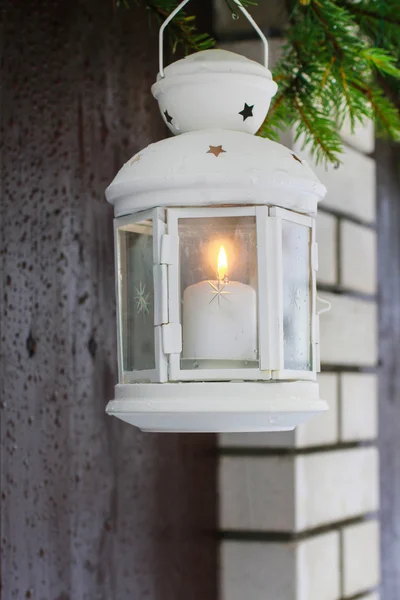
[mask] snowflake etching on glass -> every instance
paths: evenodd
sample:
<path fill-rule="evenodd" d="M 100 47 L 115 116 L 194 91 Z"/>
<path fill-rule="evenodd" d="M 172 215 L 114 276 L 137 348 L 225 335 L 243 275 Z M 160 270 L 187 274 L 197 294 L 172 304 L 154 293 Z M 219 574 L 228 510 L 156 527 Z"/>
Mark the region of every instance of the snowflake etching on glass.
<path fill-rule="evenodd" d="M 301 302 L 301 289 L 293 285 L 291 289 L 290 298 L 291 306 L 296 308 L 296 309 L 300 310 Z"/>
<path fill-rule="evenodd" d="M 146 285 L 140 282 L 138 287 L 135 287 L 136 294 L 134 298 L 136 305 L 136 309 L 139 314 L 143 314 L 144 316 L 149 314 L 149 307 L 150 303 L 149 298 L 150 294 L 146 290 Z"/>

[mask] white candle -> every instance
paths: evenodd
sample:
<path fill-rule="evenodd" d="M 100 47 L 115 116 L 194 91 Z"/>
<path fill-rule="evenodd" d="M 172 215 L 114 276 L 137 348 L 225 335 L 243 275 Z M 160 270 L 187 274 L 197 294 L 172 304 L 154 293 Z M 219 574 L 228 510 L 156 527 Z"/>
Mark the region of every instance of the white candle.
<path fill-rule="evenodd" d="M 235 281 L 225 283 L 219 279 L 214 281 L 204 281 L 190 286 L 184 291 L 183 310 L 183 358 L 200 360 L 205 359 L 252 361 L 257 360 L 257 309 L 256 292 L 252 287 Z"/>

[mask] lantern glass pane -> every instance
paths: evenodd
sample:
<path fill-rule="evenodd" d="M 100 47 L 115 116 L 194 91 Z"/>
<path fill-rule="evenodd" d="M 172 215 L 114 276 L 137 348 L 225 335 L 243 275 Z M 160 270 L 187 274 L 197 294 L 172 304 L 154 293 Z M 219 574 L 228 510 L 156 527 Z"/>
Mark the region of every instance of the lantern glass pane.
<path fill-rule="evenodd" d="M 311 361 L 311 271 L 310 267 L 311 245 L 311 231 L 309 227 L 285 220 L 282 220 L 283 249 L 283 314 L 284 344 L 284 369 L 289 370 L 297 370 L 308 371 L 312 370 Z"/>
<path fill-rule="evenodd" d="M 181 316 L 183 331 L 183 348 L 181 358 L 181 368 L 186 370 L 205 369 L 258 368 L 257 307 L 257 254 L 256 221 L 254 216 L 181 218 L 178 222 L 180 250 Z"/>
<path fill-rule="evenodd" d="M 139 223 L 134 223 L 120 227 L 118 231 L 119 255 L 119 287 L 120 333 L 122 349 L 122 359 L 124 375 L 124 382 L 129 382 L 129 372 L 151 370 L 155 369 L 155 340 L 154 317 L 153 234 L 152 220 L 147 220 Z"/>

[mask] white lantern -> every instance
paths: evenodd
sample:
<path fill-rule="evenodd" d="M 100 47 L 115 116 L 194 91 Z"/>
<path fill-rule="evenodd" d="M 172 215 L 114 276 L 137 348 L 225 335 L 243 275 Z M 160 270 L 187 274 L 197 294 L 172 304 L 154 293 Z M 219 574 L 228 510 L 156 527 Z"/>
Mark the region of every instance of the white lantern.
<path fill-rule="evenodd" d="M 163 68 L 162 39 L 165 26 L 188 0 L 184 1 L 165 23 L 160 32 L 160 74 L 152 89 L 168 127 L 176 136 L 149 146 L 126 163 L 107 190 L 106 197 L 115 207 L 115 225 L 118 314 L 119 379 L 115 399 L 108 404 L 107 412 L 146 431 L 271 431 L 291 429 L 328 408 L 320 398 L 316 378 L 319 367 L 319 331 L 316 304 L 317 245 L 315 239 L 315 217 L 318 203 L 327 191 L 304 161 L 284 146 L 254 135 L 263 121 L 277 88 L 267 67 L 267 41 L 240 3 L 234 0 L 260 33 L 265 45 L 265 66 L 224 50 L 205 50 Z"/>

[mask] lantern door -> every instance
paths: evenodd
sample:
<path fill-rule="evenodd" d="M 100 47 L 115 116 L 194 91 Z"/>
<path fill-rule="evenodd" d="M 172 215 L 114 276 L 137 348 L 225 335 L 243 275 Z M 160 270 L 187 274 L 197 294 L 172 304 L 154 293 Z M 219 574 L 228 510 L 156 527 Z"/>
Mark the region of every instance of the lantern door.
<path fill-rule="evenodd" d="M 316 371 L 319 371 L 319 358 L 318 353 L 319 345 L 318 318 L 316 314 L 316 274 L 318 266 L 318 255 L 315 237 L 315 218 L 277 207 L 271 207 L 269 213 L 276 223 L 277 237 L 276 241 L 277 269 L 278 274 L 276 281 L 278 298 L 280 327 L 279 334 L 279 367 L 273 369 L 272 378 L 280 380 L 307 379 L 316 380 Z"/>
<path fill-rule="evenodd" d="M 267 380 L 271 378 L 271 369 L 262 369 L 260 357 L 259 314 L 259 255 L 256 207 L 214 208 L 201 208 L 169 209 L 167 218 L 169 243 L 173 249 L 168 269 L 169 295 L 169 320 L 176 328 L 176 346 L 169 359 L 169 380 L 176 381 Z"/>
<path fill-rule="evenodd" d="M 160 262 L 161 238 L 165 232 L 164 211 L 160 208 L 115 219 L 116 290 L 117 296 L 118 346 L 119 381 L 126 384 L 140 382 L 162 382 L 168 380 L 167 359 L 162 349 L 162 325 L 168 322 L 168 311 L 166 295 L 167 283 L 167 267 Z"/>

